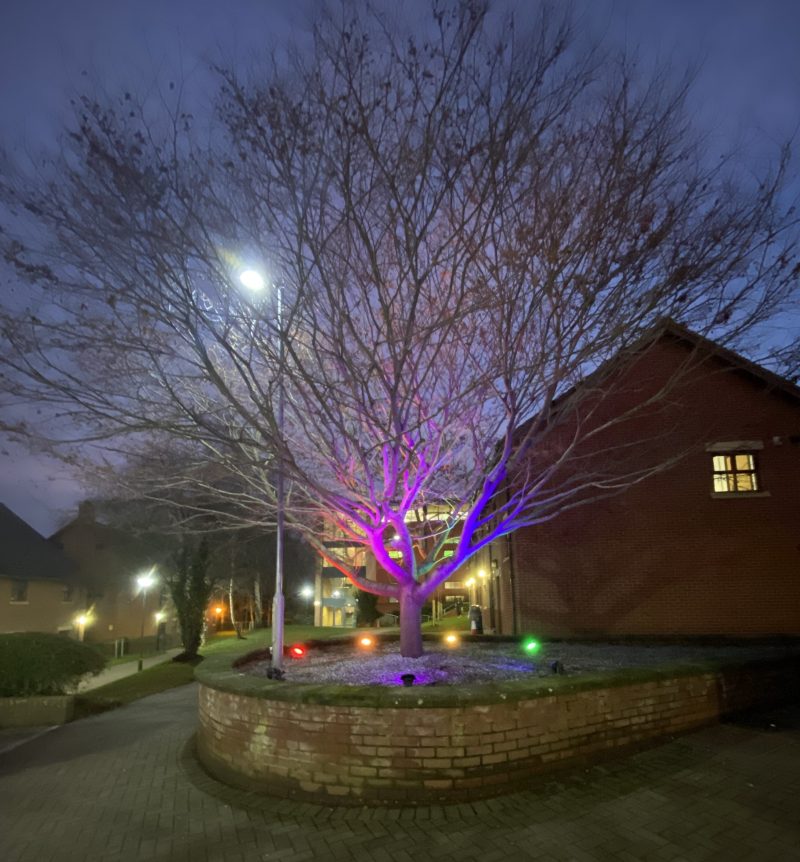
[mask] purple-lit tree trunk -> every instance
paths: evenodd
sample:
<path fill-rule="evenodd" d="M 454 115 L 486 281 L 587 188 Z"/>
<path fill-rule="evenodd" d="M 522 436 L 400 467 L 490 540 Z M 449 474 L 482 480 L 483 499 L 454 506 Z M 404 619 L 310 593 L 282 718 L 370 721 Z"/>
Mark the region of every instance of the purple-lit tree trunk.
<path fill-rule="evenodd" d="M 413 589 L 401 590 L 399 599 L 400 611 L 400 644 L 401 654 L 406 657 L 420 657 L 423 653 L 423 648 L 421 626 L 421 614 L 422 602 L 418 594 Z"/>
<path fill-rule="evenodd" d="M 361 2 L 318 16 L 311 49 L 290 46 L 247 78 L 222 70 L 213 126 L 196 134 L 176 90 L 163 94 L 164 112 L 125 93 L 116 101 L 81 100 L 65 154 L 0 180 L 3 254 L 27 283 L 23 302 L 3 310 L 0 355 L 10 405 L 36 401 L 57 444 L 107 446 L 115 474 L 121 452 L 148 466 L 144 491 L 153 499 L 174 501 L 200 520 L 210 513 L 233 527 L 275 524 L 277 465 L 286 481 L 286 525 L 305 534 L 327 562 L 360 588 L 399 601 L 403 655 L 421 653 L 420 608 L 451 575 L 463 569 L 491 540 L 618 491 L 666 465 L 639 457 L 647 442 L 636 437 L 636 417 L 667 403 L 687 364 L 656 388 L 627 395 L 622 410 L 605 410 L 618 356 L 652 343 L 645 338 L 665 315 L 730 346 L 770 318 L 797 284 L 795 216 L 781 209 L 784 162 L 766 177 L 722 159 L 709 166 L 685 108 L 686 86 L 660 71 L 642 78 L 634 64 L 577 46 L 570 21 L 543 9 L 529 26 L 488 17 L 487 4 L 467 1 L 435 6 L 404 29 Z M 352 554 L 353 548 L 372 554 L 390 581 L 368 580 Z M 239 275 L 260 269 L 266 288 L 248 295 Z M 282 315 L 275 314 L 276 282 L 282 283 Z M 278 422 L 278 392 L 285 393 L 285 422 Z"/>

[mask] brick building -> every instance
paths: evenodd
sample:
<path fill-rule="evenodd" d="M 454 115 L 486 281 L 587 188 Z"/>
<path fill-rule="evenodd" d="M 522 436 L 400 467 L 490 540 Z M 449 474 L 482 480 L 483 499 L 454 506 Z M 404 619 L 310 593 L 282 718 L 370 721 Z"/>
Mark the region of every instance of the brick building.
<path fill-rule="evenodd" d="M 49 540 L 68 559 L 87 587 L 87 601 L 91 614 L 85 633 L 85 640 L 101 643 L 111 643 L 120 639 L 138 641 L 143 625 L 145 638 L 154 638 L 158 635 L 161 642 L 176 632 L 176 623 L 168 603 L 163 579 L 158 577 L 158 566 L 166 551 L 154 541 L 138 537 L 98 521 L 93 503 L 85 502 L 80 504 L 78 516 L 57 531 Z M 136 584 L 137 576 L 153 570 L 157 582 L 144 596 Z M 161 611 L 164 617 L 157 616 Z"/>
<path fill-rule="evenodd" d="M 82 632 L 79 620 L 86 607 L 86 588 L 72 563 L 29 525 L 4 505 L 0 504 L 0 633 L 33 631 L 55 633 L 80 637 Z"/>
<path fill-rule="evenodd" d="M 613 430 L 620 444 L 642 440 L 638 455 L 654 464 L 675 458 L 673 465 L 613 496 L 564 512 L 548 523 L 526 528 L 492 543 L 471 569 L 487 571 L 477 596 L 496 631 L 509 634 L 531 632 L 547 636 L 745 636 L 800 635 L 800 390 L 789 382 L 670 323 L 648 347 L 630 356 L 611 380 L 598 415 L 604 418 L 627 409 L 633 396 L 642 399 L 670 379 L 674 384 L 660 406 Z"/>

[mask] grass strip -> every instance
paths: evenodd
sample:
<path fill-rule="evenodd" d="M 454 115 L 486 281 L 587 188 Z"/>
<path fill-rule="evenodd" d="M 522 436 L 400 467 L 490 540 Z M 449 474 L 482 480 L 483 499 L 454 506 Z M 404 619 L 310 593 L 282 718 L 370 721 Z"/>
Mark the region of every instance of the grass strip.
<path fill-rule="evenodd" d="M 144 697 L 171 689 L 192 682 L 194 678 L 194 666 L 185 663 L 166 662 L 155 666 L 76 696 L 75 703 L 75 717 L 79 718 L 107 711 L 127 704 Z"/>

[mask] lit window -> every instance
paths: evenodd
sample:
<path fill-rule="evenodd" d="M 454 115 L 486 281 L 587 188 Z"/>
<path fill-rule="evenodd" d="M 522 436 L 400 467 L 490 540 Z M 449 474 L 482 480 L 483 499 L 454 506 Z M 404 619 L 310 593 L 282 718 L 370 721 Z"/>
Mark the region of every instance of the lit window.
<path fill-rule="evenodd" d="M 25 580 L 13 580 L 11 584 L 11 602 L 23 603 L 28 601 L 28 582 Z"/>
<path fill-rule="evenodd" d="M 760 491 L 754 455 L 748 453 L 720 453 L 712 456 L 713 466 L 713 492 L 718 493 L 743 493 Z"/>

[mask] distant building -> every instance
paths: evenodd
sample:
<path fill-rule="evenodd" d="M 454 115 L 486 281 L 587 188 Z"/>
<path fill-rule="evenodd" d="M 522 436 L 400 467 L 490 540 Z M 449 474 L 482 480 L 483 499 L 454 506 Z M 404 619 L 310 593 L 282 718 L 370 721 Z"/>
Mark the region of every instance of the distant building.
<path fill-rule="evenodd" d="M 356 626 L 356 589 L 337 567 L 322 565 L 316 575 L 314 593 L 314 624 L 318 626 Z M 342 536 L 328 539 L 325 544 L 333 551 L 355 572 L 369 580 L 381 583 L 396 584 L 395 580 L 377 562 L 373 553 L 365 547 Z M 432 594 L 425 619 L 437 619 L 447 614 L 466 613 L 470 602 L 477 595 L 474 585 L 478 579 L 465 577 L 464 582 L 453 577 Z M 430 504 L 422 512 L 409 513 L 409 521 L 421 517 L 434 534 L 441 523 L 436 516 L 448 514 L 451 510 L 442 504 Z M 379 596 L 376 608 L 384 615 L 396 617 L 399 613 L 399 599 Z M 444 557 L 450 556 L 458 540 L 460 527 L 454 530 L 443 553 Z M 416 542 L 419 558 L 433 546 L 434 539 L 428 538 Z M 401 558 L 403 554 L 398 550 L 389 550 L 389 557 Z"/>
<path fill-rule="evenodd" d="M 79 637 L 81 633 L 79 618 L 86 608 L 87 592 L 73 565 L 66 556 L 4 505 L 0 504 L 0 633 L 33 631 L 64 634 Z"/>
<path fill-rule="evenodd" d="M 685 454 L 674 466 L 626 489 L 623 493 L 562 513 L 549 522 L 526 528 L 494 541 L 469 572 L 482 569 L 487 575 L 477 593 L 489 625 L 504 634 L 534 633 L 549 636 L 656 636 L 660 637 L 800 635 L 800 390 L 784 379 L 671 323 L 653 344 L 629 360 L 603 405 L 604 416 L 623 410 L 634 389 L 641 399 L 681 367 L 689 370 L 664 407 L 609 433 L 608 445 L 650 440 L 648 458 Z"/>
<path fill-rule="evenodd" d="M 143 626 L 145 638 L 174 633 L 176 624 L 172 618 L 157 619 L 156 614 L 167 606 L 167 598 L 162 576 L 158 577 L 158 565 L 166 552 L 157 542 L 132 535 L 97 521 L 94 505 L 90 502 L 80 504 L 78 516 L 50 537 L 50 542 L 63 551 L 87 586 L 87 599 L 91 612 L 90 623 L 86 630 L 86 641 L 107 642 L 122 639 L 138 640 Z M 137 577 L 154 569 L 157 579 L 144 596 L 137 586 Z"/>

